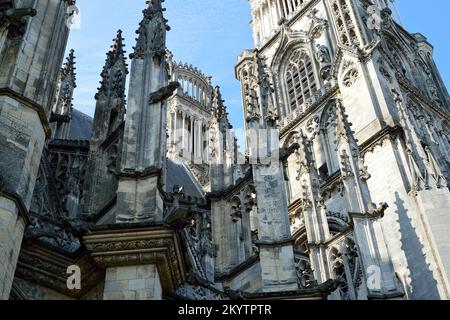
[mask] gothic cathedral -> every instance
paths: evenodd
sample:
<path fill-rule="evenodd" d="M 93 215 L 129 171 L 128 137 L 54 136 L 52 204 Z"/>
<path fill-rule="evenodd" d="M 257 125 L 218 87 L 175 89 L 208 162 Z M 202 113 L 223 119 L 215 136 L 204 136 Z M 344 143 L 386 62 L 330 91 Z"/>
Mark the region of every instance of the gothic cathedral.
<path fill-rule="evenodd" d="M 212 79 L 190 64 L 176 61 L 166 46 L 166 33 L 170 30 L 161 0 L 149 0 L 138 27 L 136 42 L 127 56 L 121 30 L 117 32 L 106 58 L 97 92 L 94 119 L 73 107 L 73 94 L 76 89 L 76 54 L 72 49 L 64 60 L 69 33 L 68 15 L 76 0 L 0 0 L 0 300 L 196 300 L 317 299 L 340 300 L 396 299 L 413 300 L 450 299 L 450 117 L 450 97 L 433 59 L 433 48 L 421 33 L 410 34 L 394 20 L 389 0 L 249 0 L 255 48 L 239 55 L 235 70 L 236 79 L 241 83 L 246 135 L 246 150 L 239 150 L 219 86 L 214 86 Z"/>

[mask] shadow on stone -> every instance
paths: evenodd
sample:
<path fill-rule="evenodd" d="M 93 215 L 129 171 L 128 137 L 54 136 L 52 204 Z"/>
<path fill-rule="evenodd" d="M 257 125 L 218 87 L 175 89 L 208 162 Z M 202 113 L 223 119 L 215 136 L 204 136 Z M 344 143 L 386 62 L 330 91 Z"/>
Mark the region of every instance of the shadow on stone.
<path fill-rule="evenodd" d="M 426 260 L 422 244 L 418 236 L 406 209 L 404 203 L 400 196 L 396 191 L 395 195 L 396 199 L 395 203 L 400 227 L 402 248 L 405 254 L 410 272 L 409 277 L 412 280 L 410 284 L 406 284 L 406 290 L 410 299 L 415 299 L 430 300 L 439 299 L 439 293 L 437 289 L 437 282 L 434 278 L 429 265 Z"/>

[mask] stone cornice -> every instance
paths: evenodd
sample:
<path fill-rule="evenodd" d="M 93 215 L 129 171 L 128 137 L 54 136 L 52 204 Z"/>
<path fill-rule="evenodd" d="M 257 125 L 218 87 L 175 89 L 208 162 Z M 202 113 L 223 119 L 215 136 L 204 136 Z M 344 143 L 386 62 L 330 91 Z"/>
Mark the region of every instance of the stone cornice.
<path fill-rule="evenodd" d="M 223 190 L 211 192 L 207 193 L 205 197 L 208 199 L 224 199 L 228 197 L 233 194 L 236 190 L 240 190 L 244 185 L 250 182 L 253 178 L 253 174 L 252 170 L 249 170 L 244 177 L 237 180 L 235 184 Z"/>
<path fill-rule="evenodd" d="M 135 179 L 142 180 L 151 177 L 160 176 L 162 169 L 160 168 L 155 167 L 151 167 L 142 171 L 130 170 L 125 169 L 118 173 L 117 176 L 122 179 Z"/>
<path fill-rule="evenodd" d="M 71 119 L 70 116 L 66 115 L 62 115 L 58 114 L 52 112 L 50 118 L 49 122 L 66 123 L 70 123 Z"/>
<path fill-rule="evenodd" d="M 291 236 L 290 238 L 279 240 L 269 240 L 271 241 L 260 240 L 254 241 L 254 244 L 259 247 L 277 247 L 284 246 L 289 244 L 293 244 L 295 241 Z"/>
<path fill-rule="evenodd" d="M 305 289 L 301 289 L 294 291 L 273 292 L 261 293 L 239 293 L 243 300 L 285 300 L 289 299 L 296 300 L 324 300 L 334 291 L 339 287 L 339 283 L 335 280 L 328 280 L 322 284 L 309 288 Z"/>
<path fill-rule="evenodd" d="M 41 286 L 46 287 L 69 297 L 79 299 L 91 290 L 104 279 L 104 272 L 93 264 L 90 258 L 84 250 L 74 255 L 68 255 L 60 253 L 37 242 L 32 244 L 25 242 L 22 247 L 19 257 L 16 272 L 16 277 L 36 283 Z M 73 264 L 81 268 L 81 290 L 69 290 L 67 287 L 67 277 L 68 279 L 67 268 Z"/>
<path fill-rule="evenodd" d="M 215 279 L 220 282 L 233 280 L 233 278 L 246 270 L 251 267 L 258 262 L 259 262 L 259 254 L 255 254 L 249 258 L 226 273 L 216 273 Z"/>
<path fill-rule="evenodd" d="M 401 77 L 397 77 L 399 83 L 401 87 L 402 88 L 412 95 L 421 102 L 423 103 L 436 113 L 443 117 L 445 119 L 450 121 L 450 115 L 448 111 L 446 109 L 444 112 L 443 107 L 442 107 L 438 105 L 423 94 L 420 90 L 415 87 L 407 80 Z"/>
<path fill-rule="evenodd" d="M 88 140 L 65 140 L 55 139 L 50 141 L 49 140 L 48 146 L 49 150 L 59 150 L 66 151 L 69 153 L 76 153 L 80 152 L 80 151 L 86 155 L 88 154 L 90 144 Z"/>
<path fill-rule="evenodd" d="M 366 153 L 371 152 L 372 152 L 374 148 L 378 145 L 382 144 L 387 138 L 400 137 L 404 137 L 404 131 L 402 127 L 398 125 L 397 126 L 391 127 L 386 127 L 376 133 L 370 138 L 366 141 L 360 146 L 360 152 L 363 158 Z"/>
<path fill-rule="evenodd" d="M 186 104 L 191 110 L 190 111 L 195 108 L 201 111 L 202 112 L 199 112 L 203 117 L 208 118 L 210 117 L 211 113 L 207 106 L 202 105 L 200 102 L 187 95 L 180 93 L 176 91 L 174 95 L 173 95 L 169 98 L 169 102 L 172 103 L 175 101 L 175 105 L 180 105 L 180 103 L 179 102 Z"/>
<path fill-rule="evenodd" d="M 156 265 L 160 276 L 162 288 L 164 293 L 171 293 L 185 281 L 185 263 L 183 253 L 178 235 L 175 231 L 164 228 L 163 226 L 151 225 L 146 226 L 141 224 L 135 225 L 131 224 L 129 225 L 112 225 L 100 228 L 95 228 L 86 234 L 83 239 L 83 243 L 90 252 L 92 257 L 96 263 L 105 268 L 135 265 L 152 264 Z"/>
<path fill-rule="evenodd" d="M 47 139 L 51 137 L 51 131 L 45 110 L 41 105 L 22 95 L 9 88 L 0 88 L 0 96 L 6 96 L 10 98 L 18 101 L 24 105 L 32 109 L 37 112 L 41 122 L 44 131 Z"/>

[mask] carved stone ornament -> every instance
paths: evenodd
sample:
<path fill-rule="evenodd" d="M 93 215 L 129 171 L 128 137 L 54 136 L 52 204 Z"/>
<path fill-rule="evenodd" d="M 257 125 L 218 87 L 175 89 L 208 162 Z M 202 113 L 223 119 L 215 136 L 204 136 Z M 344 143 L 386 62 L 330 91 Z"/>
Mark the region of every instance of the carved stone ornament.
<path fill-rule="evenodd" d="M 345 87 L 352 87 L 357 81 L 359 77 L 359 71 L 355 68 L 354 68 L 350 70 L 344 75 L 342 82 Z"/>
<path fill-rule="evenodd" d="M 175 231 L 166 229 L 161 226 L 159 227 L 149 227 L 136 229 L 116 230 L 95 230 L 84 236 L 84 243 L 87 249 L 91 251 L 91 255 L 95 262 L 103 267 L 126 266 L 148 264 L 155 264 L 160 274 L 162 288 L 165 293 L 170 293 L 175 291 L 185 280 L 185 270 L 178 236 Z"/>

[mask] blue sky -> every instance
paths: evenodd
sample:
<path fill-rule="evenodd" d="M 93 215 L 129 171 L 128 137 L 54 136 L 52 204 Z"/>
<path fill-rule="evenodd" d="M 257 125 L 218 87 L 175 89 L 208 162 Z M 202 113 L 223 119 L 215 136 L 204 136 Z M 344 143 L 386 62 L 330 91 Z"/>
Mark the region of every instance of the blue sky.
<path fill-rule="evenodd" d="M 249 23 L 251 19 L 250 8 L 247 0 L 167 0 L 164 4 L 167 9 L 166 16 L 172 29 L 168 34 L 168 47 L 174 54 L 176 60 L 191 63 L 208 75 L 212 76 L 214 84 L 220 85 L 222 93 L 228 107 L 231 121 L 235 128 L 243 128 L 240 85 L 234 76 L 234 68 L 238 54 L 245 49 L 254 47 Z M 142 16 L 142 11 L 145 7 L 145 0 L 76 0 L 81 12 L 79 22 L 71 32 L 68 47 L 75 49 L 77 60 L 77 86 L 74 99 L 74 107 L 91 116 L 94 114 L 95 102 L 94 98 L 107 52 L 118 28 L 123 29 L 127 53 L 130 53 L 135 43 L 135 31 Z M 411 32 L 419 32 L 427 36 L 430 42 L 435 48 L 435 59 L 442 76 L 448 85 L 450 84 L 450 49 L 448 15 L 450 11 L 450 0 L 428 0 L 424 6 L 424 0 L 397 0 L 397 5 L 404 27 Z"/>

